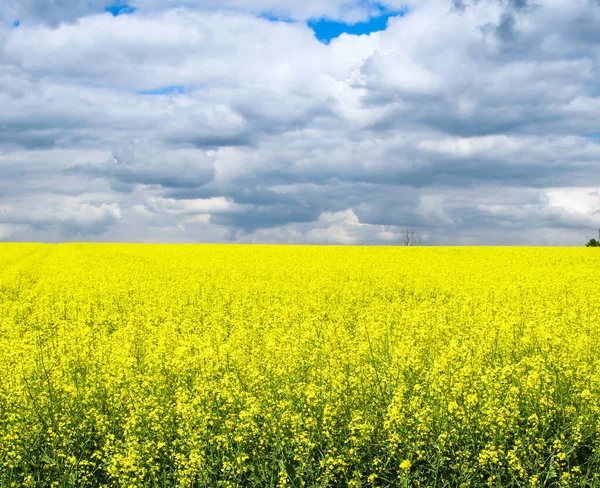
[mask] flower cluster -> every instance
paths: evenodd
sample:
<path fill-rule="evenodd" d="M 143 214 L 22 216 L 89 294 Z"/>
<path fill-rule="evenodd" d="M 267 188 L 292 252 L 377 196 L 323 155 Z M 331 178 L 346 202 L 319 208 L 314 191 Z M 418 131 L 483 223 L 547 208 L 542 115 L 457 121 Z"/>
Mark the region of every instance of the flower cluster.
<path fill-rule="evenodd" d="M 479 486 L 600 486 L 600 290 L 595 284 L 600 254 L 584 249 L 101 245 L 4 244 L 0 246 L 0 486 L 79 487 L 177 486 L 182 487 Z"/>

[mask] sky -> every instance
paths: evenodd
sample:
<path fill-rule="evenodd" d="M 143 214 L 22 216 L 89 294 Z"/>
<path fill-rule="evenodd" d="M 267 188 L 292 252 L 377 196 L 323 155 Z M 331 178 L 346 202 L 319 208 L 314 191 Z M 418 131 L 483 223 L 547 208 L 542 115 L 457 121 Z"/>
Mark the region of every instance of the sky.
<path fill-rule="evenodd" d="M 194 242 L 398 245 L 402 228 L 415 228 L 425 245 L 581 245 L 598 234 L 600 211 L 600 0 L 303 0 L 131 0 L 126 3 L 91 0 L 1 0 L 0 5 L 0 241 Z"/>

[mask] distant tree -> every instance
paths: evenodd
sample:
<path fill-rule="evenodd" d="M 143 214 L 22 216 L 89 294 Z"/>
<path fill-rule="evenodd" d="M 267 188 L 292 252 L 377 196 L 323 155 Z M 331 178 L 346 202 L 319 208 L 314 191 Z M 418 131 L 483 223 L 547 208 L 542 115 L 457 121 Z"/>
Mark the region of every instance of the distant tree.
<path fill-rule="evenodd" d="M 586 247 L 600 247 L 600 228 L 599 231 L 599 240 L 597 240 L 593 238 L 589 240 L 586 244 Z"/>
<path fill-rule="evenodd" d="M 403 245 L 408 246 L 415 246 L 420 244 L 420 237 L 418 233 L 414 229 L 409 227 L 410 228 L 405 228 L 401 231 L 401 235 L 400 239 Z"/>

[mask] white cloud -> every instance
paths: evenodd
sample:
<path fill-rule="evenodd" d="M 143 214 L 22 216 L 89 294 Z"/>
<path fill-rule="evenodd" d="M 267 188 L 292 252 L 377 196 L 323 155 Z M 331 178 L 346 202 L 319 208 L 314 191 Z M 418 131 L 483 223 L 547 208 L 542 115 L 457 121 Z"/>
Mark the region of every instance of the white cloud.
<path fill-rule="evenodd" d="M 152 198 L 146 203 L 146 208 L 156 212 L 178 215 L 201 215 L 214 213 L 231 212 L 241 207 L 233 203 L 229 199 L 222 197 L 216 197 L 207 199 L 191 199 L 181 200 L 161 198 Z"/>
<path fill-rule="evenodd" d="M 597 120 L 600 98 L 597 81 L 600 77 L 600 5 L 584 0 L 530 3 L 494 0 L 464 1 L 462 10 L 449 0 L 411 1 L 408 15 L 390 20 L 387 30 L 366 36 L 343 35 L 324 46 L 302 20 L 319 16 L 357 21 L 375 13 L 372 3 L 355 1 L 274 2 L 270 0 L 187 2 L 132 1 L 138 12 L 114 18 L 102 12 L 107 2 L 44 2 L 31 0 L 4 2 L 0 10 L 4 23 L 22 19 L 20 28 L 0 27 L 0 206 L 11 209 L 11 218 L 0 216 L 0 239 L 54 239 L 87 236 L 95 239 L 136 240 L 379 243 L 394 242 L 402 226 L 415 226 L 433 243 L 544 242 L 574 242 L 598 225 L 597 166 L 600 159 Z M 299 22 L 272 22 L 256 16 L 267 11 Z M 171 86 L 183 87 L 161 96 L 137 94 Z M 402 7 L 396 0 L 383 3 L 390 8 Z"/>
<path fill-rule="evenodd" d="M 322 17 L 349 22 L 362 21 L 380 13 L 380 9 L 374 4 L 360 0 L 304 0 L 300 2 L 296 0 L 132 0 L 127 3 L 143 12 L 154 12 L 167 9 L 184 7 L 191 10 L 202 11 L 212 11 L 217 10 L 258 14 L 267 13 L 284 19 L 303 20 Z M 30 19 L 54 24 L 64 20 L 71 20 L 103 11 L 105 7 L 115 5 L 112 0 L 61 0 L 49 2 L 45 0 L 5 0 L 0 8 L 0 16 L 6 19 Z M 378 4 L 394 10 L 414 5 L 416 1 L 384 0 Z"/>
<path fill-rule="evenodd" d="M 76 198 L 62 198 L 61 203 L 51 206 L 32 205 L 28 207 L 21 205 L 0 205 L 0 223 L 9 224 L 13 230 L 13 235 L 16 230 L 14 226 L 27 227 L 42 230 L 56 231 L 63 236 L 92 236 L 101 234 L 121 220 L 121 209 L 117 203 L 103 204 L 96 205 L 80 201 Z"/>
<path fill-rule="evenodd" d="M 565 189 L 555 189 L 546 192 L 549 207 L 563 209 L 567 212 L 583 215 L 589 217 L 600 217 L 600 188 L 569 188 Z"/>

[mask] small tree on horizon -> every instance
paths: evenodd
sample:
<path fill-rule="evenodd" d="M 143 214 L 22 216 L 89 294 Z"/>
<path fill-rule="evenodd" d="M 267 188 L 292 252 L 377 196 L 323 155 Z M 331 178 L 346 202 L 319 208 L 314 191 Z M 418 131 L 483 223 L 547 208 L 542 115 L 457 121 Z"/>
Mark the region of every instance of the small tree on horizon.
<path fill-rule="evenodd" d="M 591 239 L 587 242 L 585 246 L 588 247 L 600 247 L 600 228 L 599 230 L 599 240 L 597 240 L 594 238 Z"/>
<path fill-rule="evenodd" d="M 407 227 L 409 228 L 405 228 L 401 231 L 401 235 L 400 239 L 403 245 L 408 246 L 415 246 L 420 244 L 420 237 L 418 233 L 413 228 Z"/>

